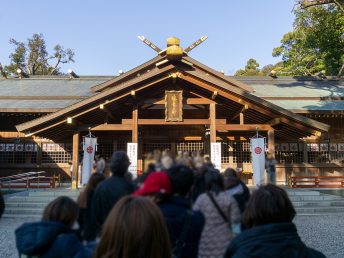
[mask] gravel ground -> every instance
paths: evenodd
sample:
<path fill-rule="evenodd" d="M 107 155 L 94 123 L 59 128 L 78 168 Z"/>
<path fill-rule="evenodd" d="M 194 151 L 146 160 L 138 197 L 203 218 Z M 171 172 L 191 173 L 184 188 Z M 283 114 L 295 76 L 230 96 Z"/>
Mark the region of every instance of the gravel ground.
<path fill-rule="evenodd" d="M 293 220 L 298 229 L 299 235 L 306 245 L 322 252 L 329 258 L 344 258 L 344 250 L 343 246 L 344 238 L 344 214 L 331 214 L 329 215 L 309 215 L 311 216 L 303 215 L 298 216 Z"/>
<path fill-rule="evenodd" d="M 297 216 L 294 221 L 297 226 L 300 235 L 302 239 L 307 245 L 324 253 L 329 258 L 344 258 L 344 252 L 343 246 L 344 236 L 344 214 L 332 214 L 330 215 L 323 215 Z M 18 256 L 15 245 L 14 230 L 20 225 L 25 222 L 32 221 L 32 219 L 24 219 L 2 218 L 0 221 L 0 258 L 17 258 Z"/>

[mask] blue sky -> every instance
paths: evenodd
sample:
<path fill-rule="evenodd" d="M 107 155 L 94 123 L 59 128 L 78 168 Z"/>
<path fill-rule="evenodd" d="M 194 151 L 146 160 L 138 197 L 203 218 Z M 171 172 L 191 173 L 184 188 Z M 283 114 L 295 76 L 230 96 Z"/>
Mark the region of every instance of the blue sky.
<path fill-rule="evenodd" d="M 209 36 L 208 40 L 190 52 L 190 56 L 215 69 L 224 71 L 228 74 L 233 74 L 236 70 L 245 66 L 247 60 L 252 57 L 259 61 L 260 67 L 272 63 L 276 63 L 279 59 L 271 57 L 272 49 L 279 45 L 280 40 L 285 33 L 291 30 L 294 17 L 292 11 L 295 0 L 251 0 L 247 1 L 233 0 L 210 1 L 196 0 L 183 1 L 134 0 L 121 1 L 111 0 L 60 0 L 56 1 L 42 0 L 29 1 L 19 0 L 15 1 L 5 0 L 1 2 L 0 17 L 1 28 L 0 39 L 0 62 L 5 66 L 9 61 L 8 57 L 13 49 L 9 43 L 9 38 L 14 38 L 19 41 L 24 41 L 34 33 L 43 33 L 50 53 L 54 45 L 58 43 L 75 51 L 75 63 L 62 66 L 62 71 L 66 72 L 70 67 L 79 75 L 116 75 L 120 69 L 126 71 L 148 60 L 155 56 L 155 52 L 136 39 L 138 35 L 143 35 L 163 49 L 166 44 L 166 39 L 170 36 L 178 36 L 181 40 L 181 45 L 185 48 L 203 35 Z"/>

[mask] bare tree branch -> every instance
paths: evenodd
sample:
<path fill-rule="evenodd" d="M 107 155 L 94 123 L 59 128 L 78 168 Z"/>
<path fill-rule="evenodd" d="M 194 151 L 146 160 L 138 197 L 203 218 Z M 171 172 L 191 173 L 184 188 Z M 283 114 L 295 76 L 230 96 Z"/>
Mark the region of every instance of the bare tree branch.
<path fill-rule="evenodd" d="M 313 6 L 317 6 L 327 4 L 335 4 L 344 14 L 344 0 L 300 0 L 299 3 L 301 7 L 301 8 L 305 9 L 310 7 Z"/>
<path fill-rule="evenodd" d="M 338 78 L 340 78 L 344 71 L 344 62 L 343 65 L 342 65 L 340 70 L 339 71 L 337 75 Z"/>

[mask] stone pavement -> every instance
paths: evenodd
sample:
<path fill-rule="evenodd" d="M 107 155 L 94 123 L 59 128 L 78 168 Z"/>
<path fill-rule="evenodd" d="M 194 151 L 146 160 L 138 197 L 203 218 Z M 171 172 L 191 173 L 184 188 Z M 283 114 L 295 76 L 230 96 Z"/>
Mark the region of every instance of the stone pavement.
<path fill-rule="evenodd" d="M 334 214 L 328 215 L 322 214 L 324 215 L 300 215 L 296 217 L 294 221 L 297 226 L 300 235 L 302 239 L 307 245 L 323 252 L 328 258 L 344 258 L 344 252 L 343 244 L 344 240 L 344 214 Z M 14 232 L 17 227 L 23 223 L 28 221 L 32 221 L 32 219 L 15 218 L 2 218 L 0 221 L 0 258 L 17 258 L 18 256 L 15 245 Z"/>

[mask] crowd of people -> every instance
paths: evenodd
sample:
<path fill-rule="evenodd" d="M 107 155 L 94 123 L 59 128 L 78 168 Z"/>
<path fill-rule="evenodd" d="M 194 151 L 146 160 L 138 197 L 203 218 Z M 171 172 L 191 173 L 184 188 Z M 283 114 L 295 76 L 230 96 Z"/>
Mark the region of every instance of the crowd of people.
<path fill-rule="evenodd" d="M 183 154 L 176 158 L 167 152 L 162 157 L 155 157 L 141 176 L 134 180 L 127 171 L 130 163 L 127 153 L 119 151 L 113 154 L 110 164 L 112 175 L 107 178 L 101 173 L 94 173 L 76 202 L 67 197 L 60 197 L 51 202 L 45 209 L 41 221 L 23 224 L 15 231 L 17 248 L 20 255 L 28 257 L 62 257 L 167 258 L 270 257 L 290 258 L 297 257 L 326 257 L 319 252 L 306 246 L 301 240 L 292 221 L 296 213 L 285 191 L 281 188 L 272 184 L 261 186 L 250 194 L 250 190 L 240 179 L 236 171 L 230 168 L 221 173 L 208 160 L 196 155 L 192 157 Z"/>

